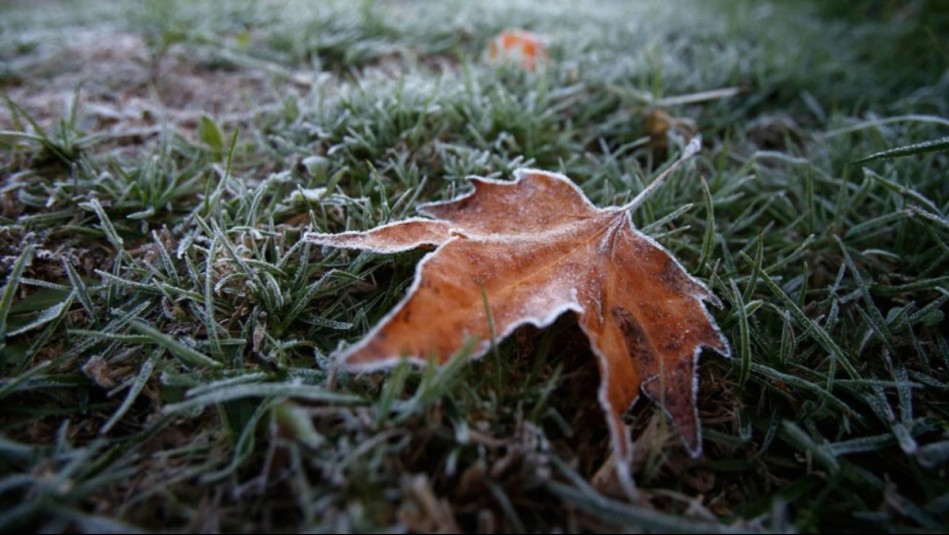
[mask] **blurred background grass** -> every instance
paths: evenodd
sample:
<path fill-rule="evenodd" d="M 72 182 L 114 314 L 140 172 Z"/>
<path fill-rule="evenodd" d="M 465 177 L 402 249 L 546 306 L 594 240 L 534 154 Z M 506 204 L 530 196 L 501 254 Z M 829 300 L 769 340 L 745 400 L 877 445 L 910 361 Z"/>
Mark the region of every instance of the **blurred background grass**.
<path fill-rule="evenodd" d="M 0 88 L 8 100 L 0 115 L 0 262 L 5 274 L 0 299 L 0 528 L 49 531 L 197 530 L 202 531 L 603 531 L 944 531 L 949 513 L 947 409 L 947 156 L 940 150 L 852 165 L 875 152 L 946 137 L 949 86 L 945 2 L 604 2 L 582 9 L 568 2 L 320 2 L 222 0 L 198 2 L 7 2 L 0 6 Z M 609 483 L 608 438 L 594 394 L 598 379 L 586 341 L 569 316 L 543 332 L 523 329 L 499 346 L 500 359 L 355 376 L 333 369 L 331 351 L 358 339 L 403 296 L 421 253 L 385 257 L 317 249 L 298 239 L 307 230 L 363 229 L 414 214 L 415 205 L 463 192 L 469 173 L 504 178 L 526 165 L 564 172 L 600 207 L 630 200 L 695 132 L 706 141 L 693 167 L 634 214 L 636 225 L 669 248 L 726 303 L 715 315 L 737 352 L 732 361 L 706 354 L 701 367 L 700 412 L 706 429 L 705 456 L 690 461 L 661 411 L 642 402 L 631 411 L 640 498 L 631 503 Z M 485 61 L 487 43 L 506 28 L 526 28 L 549 40 L 551 61 L 536 72 Z"/>

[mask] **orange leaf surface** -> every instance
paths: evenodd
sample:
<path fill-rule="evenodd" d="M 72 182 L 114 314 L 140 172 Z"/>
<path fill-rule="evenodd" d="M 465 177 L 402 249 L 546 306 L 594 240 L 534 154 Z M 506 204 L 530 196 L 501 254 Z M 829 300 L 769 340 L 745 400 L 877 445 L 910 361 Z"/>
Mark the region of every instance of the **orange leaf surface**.
<path fill-rule="evenodd" d="M 566 311 L 575 312 L 597 358 L 601 380 L 597 398 L 607 418 L 621 483 L 630 484 L 631 441 L 622 417 L 642 391 L 666 410 L 693 456 L 701 452 L 701 433 L 696 404 L 697 360 L 703 345 L 728 356 L 729 346 L 705 308 L 705 300 L 719 305 L 718 299 L 700 282 L 689 275 L 665 248 L 633 227 L 628 207 L 596 208 L 565 175 L 527 169 L 517 171 L 514 182 L 469 178 L 475 190 L 451 201 L 422 205 L 418 211 L 432 219 L 414 218 L 365 231 L 336 234 L 308 234 L 306 239 L 322 245 L 390 253 L 426 246 L 438 247 L 421 261 L 408 294 L 366 337 L 337 356 L 349 370 L 370 370 L 391 365 L 402 359 L 447 361 L 472 338 L 476 344 L 471 356 L 480 357 L 490 348 L 492 331 L 499 340 L 523 324 L 545 327 Z M 697 142 L 690 145 L 692 153 L 698 150 Z"/>
<path fill-rule="evenodd" d="M 549 56 L 545 41 L 541 36 L 522 30 L 504 30 L 488 44 L 488 59 L 493 62 L 514 61 L 526 69 L 532 71 L 536 69 L 539 61 L 547 60 Z"/>

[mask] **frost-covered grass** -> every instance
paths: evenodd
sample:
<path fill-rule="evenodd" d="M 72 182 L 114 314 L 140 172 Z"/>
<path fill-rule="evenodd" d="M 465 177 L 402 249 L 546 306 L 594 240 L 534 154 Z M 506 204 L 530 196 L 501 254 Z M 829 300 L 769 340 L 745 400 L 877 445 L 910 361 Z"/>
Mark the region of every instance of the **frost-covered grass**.
<path fill-rule="evenodd" d="M 557 1 L 446 2 L 158 1 L 72 3 L 65 13 L 25 1 L 0 7 L 0 88 L 8 98 L 0 117 L 0 270 L 0 530 L 400 531 L 729 531 L 944 531 L 949 523 L 949 348 L 945 316 L 949 294 L 949 155 L 938 150 L 851 164 L 886 149 L 945 138 L 949 129 L 949 10 L 938 1 L 860 2 L 843 11 L 808 2 L 603 2 L 584 7 Z M 631 502 L 610 482 L 609 437 L 594 395 L 599 378 L 585 338 L 569 316 L 544 331 L 521 329 L 484 360 L 355 376 L 333 368 L 331 352 L 358 339 L 403 296 L 422 253 L 381 256 L 325 249 L 300 241 L 303 232 L 363 229 L 414 214 L 416 204 L 456 196 L 470 174 L 505 178 L 524 165 L 568 174 L 601 207 L 632 200 L 696 131 L 705 139 L 702 154 L 633 216 L 640 228 L 663 243 L 726 304 L 714 313 L 735 349 L 732 361 L 710 353 L 702 359 L 700 404 L 706 453 L 692 461 L 659 409 L 641 402 L 630 411 L 639 499 Z M 499 30 L 523 27 L 547 37 L 552 61 L 536 72 L 486 64 L 483 51 Z"/>

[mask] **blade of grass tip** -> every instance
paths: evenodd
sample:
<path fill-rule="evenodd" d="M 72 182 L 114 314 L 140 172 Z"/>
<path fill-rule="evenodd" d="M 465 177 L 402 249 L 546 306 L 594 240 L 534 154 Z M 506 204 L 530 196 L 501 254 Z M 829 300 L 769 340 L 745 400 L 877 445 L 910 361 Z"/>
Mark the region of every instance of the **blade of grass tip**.
<path fill-rule="evenodd" d="M 894 439 L 892 435 L 887 433 L 878 435 L 860 437 L 853 439 L 836 442 L 828 444 L 829 449 L 834 456 L 839 456 L 857 453 L 862 453 L 881 450 L 882 449 L 888 447 L 894 443 Z"/>
<path fill-rule="evenodd" d="M 842 365 L 851 378 L 858 379 L 860 376 L 844 351 L 822 327 L 811 320 L 765 271 L 755 269 L 760 279 L 783 304 L 799 324 L 809 330 L 818 342 L 834 359 L 834 361 Z"/>
<path fill-rule="evenodd" d="M 863 169 L 865 176 L 880 184 L 886 189 L 902 196 L 907 197 L 934 213 L 941 213 L 939 207 L 931 200 L 914 189 L 887 178 L 866 167 Z M 908 209 L 916 208 L 915 206 L 909 205 Z"/>
<path fill-rule="evenodd" d="M 160 348 L 152 352 L 148 358 L 142 365 L 137 375 L 130 385 L 128 393 L 120 406 L 104 425 L 99 429 L 99 434 L 103 435 L 109 432 L 112 428 L 124 415 L 132 405 L 145 386 L 151 376 L 159 357 L 166 349 Z"/>
<path fill-rule="evenodd" d="M 934 262 L 930 269 L 925 270 L 920 276 L 930 276 L 931 271 L 937 271 L 939 267 L 944 265 L 943 262 L 949 255 L 949 243 L 945 242 L 940 236 L 937 230 L 930 225 L 924 223 L 924 227 L 938 248 L 941 252 L 941 254 L 936 262 Z"/>
<path fill-rule="evenodd" d="M 378 425 L 385 425 L 392 408 L 403 393 L 407 378 L 409 377 L 411 370 L 411 366 L 406 360 L 398 364 L 388 376 L 375 405 L 375 419 Z"/>
<path fill-rule="evenodd" d="M 511 524 L 512 531 L 516 533 L 528 533 L 523 523 L 520 519 L 514 506 L 502 487 L 491 479 L 489 478 L 485 480 L 492 495 L 503 511 L 505 516 Z"/>
<path fill-rule="evenodd" d="M 273 418 L 276 423 L 289 431 L 292 436 L 312 450 L 316 450 L 327 443 L 327 439 L 316 429 L 313 418 L 305 407 L 286 401 L 282 401 L 273 407 Z"/>
<path fill-rule="evenodd" d="M 825 400 L 834 406 L 843 413 L 851 417 L 856 417 L 856 413 L 847 403 L 836 397 L 826 389 L 817 384 L 795 375 L 781 372 L 765 365 L 752 362 L 751 367 L 752 371 L 774 381 L 780 381 L 796 388 L 813 393 L 819 398 Z"/>
<path fill-rule="evenodd" d="M 187 397 L 192 398 L 207 394 L 216 390 L 229 388 L 235 385 L 260 382 L 266 380 L 270 375 L 264 372 L 243 372 L 239 375 L 222 379 L 208 381 L 206 380 L 198 381 L 196 385 L 190 386 L 187 392 Z M 188 383 L 182 383 L 182 385 L 192 385 L 196 382 L 190 382 Z"/>
<path fill-rule="evenodd" d="M 596 518 L 608 518 L 629 528 L 636 528 L 630 531 L 642 531 L 662 533 L 701 533 L 705 534 L 740 533 L 742 530 L 701 520 L 692 520 L 676 515 L 671 515 L 631 504 L 620 502 L 600 494 L 563 461 L 556 456 L 551 456 L 551 460 L 561 474 L 569 480 L 570 485 L 552 480 L 546 483 L 546 488 L 565 502 L 582 510 Z"/>
<path fill-rule="evenodd" d="M 228 145 L 228 150 L 226 159 L 225 174 L 224 178 L 226 179 L 230 177 L 233 166 L 233 159 L 236 148 L 236 144 L 240 133 L 240 129 L 238 126 L 234 131 Z"/>
<path fill-rule="evenodd" d="M 230 140 L 225 161 L 225 167 L 218 183 L 214 190 L 210 192 L 210 180 L 208 183 L 208 188 L 205 193 L 204 202 L 204 214 L 209 215 L 213 211 L 218 214 L 221 207 L 220 198 L 226 188 L 231 176 L 233 158 L 240 129 L 236 128 Z"/>
<path fill-rule="evenodd" d="M 640 229 L 645 233 L 649 235 L 654 236 L 661 233 L 663 228 L 668 224 L 694 208 L 695 204 L 693 203 L 685 203 L 680 207 L 659 219 L 645 225 Z"/>
<path fill-rule="evenodd" d="M 840 300 L 838 293 L 846 271 L 846 267 L 843 263 L 839 268 L 833 283 L 828 290 L 828 298 L 830 301 L 830 308 L 826 315 L 824 322 L 824 328 L 831 332 L 834 329 L 839 318 L 840 310 Z"/>
<path fill-rule="evenodd" d="M 71 129 L 75 127 L 77 120 L 80 94 L 82 83 L 81 81 L 74 87 L 72 98 L 69 105 L 67 123 Z"/>
<path fill-rule="evenodd" d="M 854 206 L 860 206 L 859 201 L 864 192 L 870 189 L 871 180 L 864 176 L 864 180 L 858 185 L 858 189 L 855 192 L 851 187 L 851 182 L 856 180 L 851 177 L 853 167 L 844 165 L 841 175 L 841 177 L 837 184 L 836 193 L 833 197 L 834 208 L 831 214 L 831 221 L 830 228 L 846 228 L 850 226 L 850 215 Z"/>
<path fill-rule="evenodd" d="M 630 202 L 620 208 L 621 211 L 632 212 L 656 192 L 671 175 L 671 173 L 679 167 L 686 161 L 697 154 L 701 148 L 701 136 L 695 136 L 688 144 L 685 148 L 681 156 L 655 179 L 641 192 Z"/>
<path fill-rule="evenodd" d="M 82 208 L 94 211 L 100 220 L 100 226 L 105 234 L 106 238 L 119 253 L 124 253 L 124 240 L 118 234 L 114 226 L 97 198 L 93 198 L 89 201 L 78 205 Z"/>
<path fill-rule="evenodd" d="M 858 237 L 864 239 L 878 234 L 892 231 L 891 224 L 906 219 L 911 216 L 910 210 L 899 210 L 893 212 L 887 213 L 880 216 L 863 221 L 848 228 L 844 234 L 845 238 L 852 239 Z"/>
<path fill-rule="evenodd" d="M 260 298 L 266 310 L 270 313 L 275 313 L 283 308 L 285 300 L 284 295 L 276 278 L 270 272 L 260 269 L 259 276 L 262 283 L 256 295 Z"/>
<path fill-rule="evenodd" d="M 374 190 L 379 192 L 380 200 L 380 206 L 382 210 L 381 222 L 387 222 L 391 219 L 392 212 L 386 192 L 385 184 L 383 183 L 381 175 L 373 164 L 367 160 L 367 164 L 369 168 L 369 177 L 374 185 Z"/>
<path fill-rule="evenodd" d="M 782 425 L 782 429 L 779 436 L 792 445 L 811 453 L 815 459 L 819 462 L 833 475 L 839 473 L 840 469 L 840 464 L 829 445 L 825 442 L 821 444 L 817 443 L 807 432 L 792 421 L 785 420 Z"/>
<path fill-rule="evenodd" d="M 151 341 L 149 337 L 144 335 L 124 334 L 109 331 L 115 331 L 107 327 L 104 331 L 96 331 L 81 329 L 70 329 L 69 333 L 73 335 L 82 336 L 92 339 L 106 340 L 129 344 L 145 344 Z"/>
<path fill-rule="evenodd" d="M 714 249 L 715 219 L 714 206 L 711 193 L 707 182 L 703 176 L 701 179 L 701 183 L 706 212 L 706 227 L 699 264 L 698 272 L 703 272 L 709 259 L 710 259 Z"/>
<path fill-rule="evenodd" d="M 291 280 L 292 285 L 295 289 L 310 279 L 308 267 L 309 261 L 310 242 L 306 240 L 297 240 L 291 244 L 286 244 L 287 236 L 283 236 L 281 245 L 277 260 L 274 267 L 282 272 L 294 274 Z M 274 230 L 272 235 L 278 235 L 281 231 Z M 290 262 L 296 258 L 296 263 Z M 272 218 L 270 223 L 273 224 Z"/>
<path fill-rule="evenodd" d="M 59 467 L 59 471 L 48 480 L 48 489 L 62 489 L 68 483 L 82 482 L 82 473 L 88 473 L 95 470 L 96 466 L 101 466 L 109 462 L 108 451 L 103 451 L 106 447 L 105 442 L 100 439 L 96 439 L 82 447 L 76 447 L 71 444 L 67 431 L 70 429 L 64 424 L 59 430 L 57 441 L 58 456 L 67 461 Z"/>
<path fill-rule="evenodd" d="M 758 450 L 758 455 L 764 455 L 770 448 L 779 430 L 781 422 L 779 415 L 779 410 L 776 406 L 771 412 L 768 425 Z"/>
<path fill-rule="evenodd" d="M 75 295 L 78 300 L 89 316 L 98 324 L 98 315 L 89 294 L 88 289 L 81 277 L 68 259 L 64 258 L 63 261 L 64 270 Z"/>
<path fill-rule="evenodd" d="M 729 281 L 735 303 L 735 312 L 738 316 L 740 337 L 739 342 L 740 372 L 740 385 L 744 388 L 751 374 L 750 335 L 748 316 L 744 301 L 735 281 L 733 279 Z"/>
<path fill-rule="evenodd" d="M 350 170 L 349 166 L 344 166 L 332 174 L 325 184 L 325 190 L 318 200 L 321 201 L 327 198 L 334 193 L 335 193 L 338 186 L 342 180 L 346 177 Z"/>
<path fill-rule="evenodd" d="M 270 192 L 273 181 L 272 177 L 267 179 L 255 188 L 252 194 L 250 194 L 250 201 L 243 213 L 244 226 L 254 229 L 259 216 L 260 208 L 264 201 L 264 197 Z M 241 199 L 245 198 L 245 192 L 240 192 Z"/>
<path fill-rule="evenodd" d="M 41 136 L 24 132 L 5 130 L 0 130 L 0 140 L 4 141 L 20 139 L 38 142 L 41 143 L 46 139 Z"/>
<path fill-rule="evenodd" d="M 137 339 L 134 343 L 142 343 L 142 337 L 131 335 L 119 335 L 115 334 L 134 319 L 144 314 L 146 310 L 152 306 L 150 300 L 138 303 L 134 303 L 126 309 L 113 310 L 114 318 L 99 331 L 94 331 L 79 329 L 69 329 L 68 334 L 85 337 L 85 339 L 73 344 L 61 354 L 61 359 L 72 359 L 84 354 L 92 348 L 100 339 L 113 340 L 119 340 L 125 337 L 132 337 Z"/>
<path fill-rule="evenodd" d="M 197 131 L 198 139 L 210 148 L 215 155 L 219 155 L 223 153 L 225 148 L 224 141 L 224 136 L 220 128 L 213 118 L 206 114 L 202 114 L 200 118 Z"/>
<path fill-rule="evenodd" d="M 161 332 L 140 319 L 135 319 L 130 322 L 129 326 L 138 333 L 147 337 L 157 344 L 165 348 L 181 361 L 185 365 L 193 367 L 201 367 L 222 368 L 223 364 L 185 345 L 168 335 Z"/>
<path fill-rule="evenodd" d="M 438 402 L 448 393 L 452 392 L 468 363 L 468 356 L 472 354 L 478 342 L 477 338 L 468 337 L 460 350 L 445 365 L 437 365 L 434 360 L 428 361 L 423 371 L 422 379 L 414 395 L 406 402 L 405 407 L 412 407 L 415 412 L 422 411 L 433 403 Z M 407 418 L 410 414 L 406 412 L 402 415 Z"/>
<path fill-rule="evenodd" d="M 30 114 L 23 108 L 11 100 L 5 92 L 2 95 L 5 102 L 12 115 L 16 118 L 15 122 L 25 131 L 25 126 L 19 120 L 20 117 L 24 118 L 35 131 L 39 141 L 44 145 L 50 146 L 50 148 L 55 149 L 55 146 L 50 139 L 49 135 L 44 128 L 36 122 Z"/>
<path fill-rule="evenodd" d="M 104 280 L 110 283 L 109 287 L 114 288 L 121 287 L 127 290 L 134 290 L 147 295 L 163 296 L 162 288 L 158 286 L 125 279 L 111 273 L 97 269 L 93 271 Z M 120 300 L 116 297 L 113 302 L 117 302 Z"/>
<path fill-rule="evenodd" d="M 850 165 L 856 165 L 882 159 L 890 159 L 913 155 L 939 151 L 949 151 L 949 135 L 938 139 L 897 147 L 872 154 L 863 158 L 850 162 Z"/>
<path fill-rule="evenodd" d="M 176 267 L 171 258 L 170 252 L 167 249 L 157 232 L 153 230 L 151 234 L 159 252 L 159 257 L 164 268 L 167 274 L 172 280 L 173 284 L 180 287 L 181 283 Z"/>
<path fill-rule="evenodd" d="M 891 353 L 895 352 L 892 341 L 892 336 L 882 313 L 876 305 L 870 293 L 869 286 L 865 281 L 855 265 L 847 247 L 838 235 L 834 234 L 834 238 L 843 254 L 845 263 L 856 283 L 866 305 L 867 314 L 866 318 L 871 327 L 878 335 L 886 347 Z"/>
<path fill-rule="evenodd" d="M 949 119 L 932 115 L 910 114 L 860 122 L 852 125 L 827 131 L 820 136 L 825 139 L 869 128 L 902 122 L 934 123 L 944 126 L 949 126 Z"/>
<path fill-rule="evenodd" d="M 198 395 L 177 403 L 166 405 L 163 409 L 163 413 L 170 414 L 227 402 L 248 397 L 257 397 L 261 398 L 274 397 L 290 398 L 339 404 L 359 404 L 364 401 L 361 397 L 330 391 L 322 387 L 295 381 L 286 381 L 271 383 L 246 383 L 236 384 L 230 387 L 218 388 L 204 394 Z"/>
<path fill-rule="evenodd" d="M 802 263 L 801 273 L 800 277 L 801 283 L 797 291 L 798 295 L 798 306 L 803 309 L 806 305 L 808 292 L 809 270 L 808 262 L 805 259 Z"/>
<path fill-rule="evenodd" d="M 207 331 L 212 355 L 219 358 L 223 354 L 218 333 L 218 326 L 214 317 L 213 267 L 218 241 L 212 237 L 208 252 L 204 280 L 204 303 Z"/>
<path fill-rule="evenodd" d="M 290 309 L 280 320 L 280 326 L 285 329 L 288 326 L 301 314 L 307 309 L 309 304 L 317 293 L 323 286 L 332 274 L 332 272 L 326 273 L 316 281 L 308 285 L 293 298 L 293 303 Z"/>
<path fill-rule="evenodd" d="M 20 119 L 20 113 L 15 103 L 10 98 L 5 92 L 0 95 L 10 113 L 10 121 L 14 127 L 18 128 L 21 131 L 25 131 L 26 127 Z"/>
<path fill-rule="evenodd" d="M 63 293 L 63 292 L 67 293 L 73 289 L 69 284 L 62 284 L 45 280 L 37 279 L 30 277 L 22 277 L 20 281 L 21 284 L 31 286 L 36 288 L 40 288 L 52 290 L 56 292 Z"/>
<path fill-rule="evenodd" d="M 0 457 L 6 460 L 25 461 L 30 459 L 34 454 L 34 448 L 32 444 L 25 444 L 12 440 L 0 435 Z M 9 476 L 5 476 L 2 480 L 6 480 Z M 28 476 L 32 481 L 32 476 Z"/>
<path fill-rule="evenodd" d="M 752 300 L 758 281 L 758 272 L 764 270 L 764 254 L 763 249 L 764 233 L 759 232 L 756 238 L 755 247 L 755 253 L 753 259 L 746 256 L 742 253 L 745 261 L 749 263 L 751 270 L 745 292 L 743 295 L 743 301 L 747 302 Z"/>
<path fill-rule="evenodd" d="M 949 230 L 949 219 L 939 215 L 931 213 L 916 206 L 910 206 L 909 210 L 915 215 L 917 215 L 940 226 L 944 230 Z"/>
<path fill-rule="evenodd" d="M 36 248 L 36 244 L 29 244 L 23 250 L 14 263 L 6 283 L 0 293 L 0 349 L 5 345 L 5 339 L 7 335 L 6 323 L 16 292 L 19 287 L 23 274 L 26 268 L 32 261 Z"/>
<path fill-rule="evenodd" d="M 882 387 L 874 386 L 863 392 L 862 399 L 872 410 L 881 422 L 890 427 L 891 432 L 896 439 L 903 451 L 908 454 L 914 454 L 918 446 L 908 429 L 898 421 Z"/>
<path fill-rule="evenodd" d="M 742 91 L 740 87 L 728 87 L 718 89 L 710 90 L 689 94 L 662 98 L 656 101 L 654 105 L 657 106 L 667 107 L 680 105 L 693 104 L 713 100 L 729 98 L 738 94 Z"/>
<path fill-rule="evenodd" d="M 0 381 L 0 401 L 9 395 L 19 390 L 20 386 L 26 383 L 35 376 L 40 374 L 49 368 L 53 367 L 56 362 L 49 360 L 37 365 L 33 368 L 25 372 L 19 373 L 13 378 L 6 382 Z"/>
<path fill-rule="evenodd" d="M 808 249 L 816 239 L 816 234 L 810 234 L 789 254 L 770 265 L 764 268 L 764 272 L 770 273 L 778 270 L 795 261 L 806 253 Z"/>
<path fill-rule="evenodd" d="M 813 233 L 817 231 L 817 212 L 815 208 L 815 199 L 814 180 L 811 166 L 804 169 L 804 177 L 805 197 L 807 208 L 806 207 L 807 213 L 806 215 L 808 232 Z"/>
<path fill-rule="evenodd" d="M 202 483 L 213 483 L 233 474 L 254 451 L 256 442 L 255 432 L 259 423 L 271 410 L 274 406 L 282 402 L 278 397 L 260 404 L 248 418 L 244 425 L 234 449 L 234 454 L 229 464 L 219 470 L 203 474 L 200 479 Z"/>
<path fill-rule="evenodd" d="M 60 318 L 72 305 L 75 298 L 75 291 L 69 293 L 66 299 L 57 304 L 43 310 L 29 323 L 7 333 L 8 336 L 13 336 L 36 329 Z"/>
<path fill-rule="evenodd" d="M 225 250 L 231 258 L 241 269 L 246 276 L 260 289 L 264 286 L 256 270 L 254 270 L 243 256 L 239 254 L 234 245 L 227 236 L 224 231 L 216 221 L 212 220 L 210 226 L 201 216 L 196 216 L 195 221 L 210 239 L 220 242 L 224 246 Z M 209 257 L 206 261 L 214 263 L 214 259 Z"/>

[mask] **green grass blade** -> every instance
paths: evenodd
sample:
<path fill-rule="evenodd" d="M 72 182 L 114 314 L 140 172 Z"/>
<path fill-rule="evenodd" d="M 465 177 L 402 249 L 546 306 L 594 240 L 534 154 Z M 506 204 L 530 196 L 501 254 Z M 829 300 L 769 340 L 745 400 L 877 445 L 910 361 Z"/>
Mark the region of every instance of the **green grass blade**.
<path fill-rule="evenodd" d="M 157 344 L 168 350 L 171 354 L 178 358 L 185 365 L 191 367 L 205 367 L 218 368 L 223 367 L 223 364 L 181 343 L 170 336 L 163 333 L 150 325 L 139 319 L 134 319 L 129 324 L 130 328 Z"/>
<path fill-rule="evenodd" d="M 949 136 L 923 142 L 898 147 L 875 153 L 860 159 L 851 162 L 852 166 L 881 159 L 890 159 L 939 151 L 949 151 Z"/>
<path fill-rule="evenodd" d="M 0 291 L 0 349 L 5 345 L 5 339 L 8 334 L 7 327 L 7 321 L 12 303 L 20 284 L 21 279 L 26 268 L 31 263 L 36 249 L 35 245 L 31 244 L 26 246 L 14 262 L 5 284 Z"/>
<path fill-rule="evenodd" d="M 131 407 L 151 377 L 159 358 L 165 349 L 158 349 L 152 353 L 142 365 L 137 375 L 130 385 L 128 393 L 120 406 L 99 430 L 99 434 L 106 434 L 115 426 Z"/>

